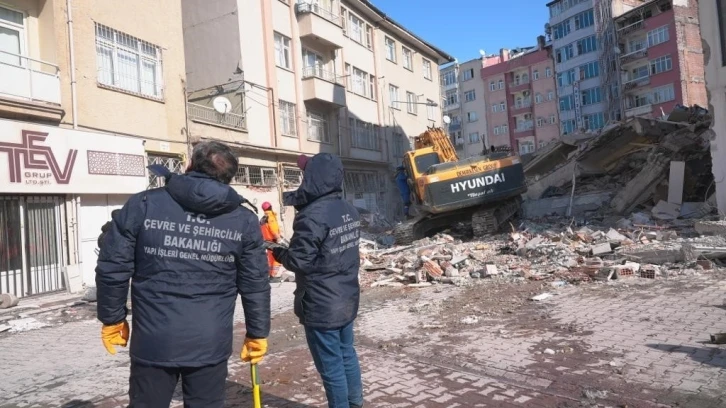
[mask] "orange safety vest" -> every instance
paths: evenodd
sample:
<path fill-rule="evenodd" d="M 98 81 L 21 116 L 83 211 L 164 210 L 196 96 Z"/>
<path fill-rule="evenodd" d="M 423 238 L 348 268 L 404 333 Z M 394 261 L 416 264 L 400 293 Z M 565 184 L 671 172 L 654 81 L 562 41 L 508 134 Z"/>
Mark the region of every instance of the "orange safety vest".
<path fill-rule="evenodd" d="M 276 214 L 271 210 L 267 210 L 261 224 L 261 230 L 264 241 L 276 241 L 275 237 L 279 235 L 279 226 Z M 276 275 L 276 271 L 280 264 L 273 258 L 272 251 L 268 250 L 268 264 L 270 268 L 270 276 Z"/>

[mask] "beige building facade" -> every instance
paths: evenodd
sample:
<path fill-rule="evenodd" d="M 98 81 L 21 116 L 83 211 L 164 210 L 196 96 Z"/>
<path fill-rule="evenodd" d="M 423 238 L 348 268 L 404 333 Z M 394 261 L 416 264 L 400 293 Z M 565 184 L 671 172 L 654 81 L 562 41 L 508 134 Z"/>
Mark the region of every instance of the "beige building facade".
<path fill-rule="evenodd" d="M 193 140 L 213 139 L 226 141 L 239 153 L 241 168 L 234 185 L 241 194 L 258 205 L 266 200 L 279 210 L 283 192 L 297 187 L 302 175 L 295 165 L 297 155 L 327 152 L 340 155 L 345 165 L 345 197 L 359 207 L 378 217 L 391 219 L 401 212 L 402 206 L 391 181 L 394 169 L 410 146 L 410 138 L 423 132 L 427 126 L 441 124 L 438 65 L 452 58 L 422 40 L 391 19 L 367 0 L 286 1 L 282 0 L 217 0 L 211 6 L 207 0 L 182 0 L 189 101 L 190 134 Z M 290 235 L 293 210 L 282 211 L 284 232 Z"/>
<path fill-rule="evenodd" d="M 0 240 L 0 292 L 27 296 L 94 285 L 97 239 L 102 225 L 109 220 L 111 211 L 121 207 L 129 196 L 159 182 L 147 174 L 146 164 L 160 162 L 176 172 L 182 169 L 188 147 L 185 101 L 185 74 L 181 8 L 178 2 L 163 0 L 152 4 L 138 0 L 99 3 L 89 0 L 0 0 L 0 229 L 10 232 Z"/>

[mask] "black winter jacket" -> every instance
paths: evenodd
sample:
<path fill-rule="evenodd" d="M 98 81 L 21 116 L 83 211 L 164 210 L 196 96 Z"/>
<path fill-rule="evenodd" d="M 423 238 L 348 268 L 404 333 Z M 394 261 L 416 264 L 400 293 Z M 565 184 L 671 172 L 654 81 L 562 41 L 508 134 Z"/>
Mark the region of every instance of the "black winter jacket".
<path fill-rule="evenodd" d="M 266 254 L 257 218 L 252 212 L 241 206 L 242 198 L 230 187 L 199 173 L 194 172 L 184 175 L 175 175 L 168 179 L 167 186 L 135 194 L 115 216 L 101 246 L 96 271 L 98 319 L 105 324 L 114 324 L 127 318 L 126 302 L 130 278 L 133 315 L 130 348 L 131 360 L 154 366 L 171 367 L 196 367 L 216 364 L 228 359 L 232 352 L 233 318 L 237 293 L 241 295 L 248 336 L 254 338 L 267 338 L 270 328 L 270 290 Z"/>
<path fill-rule="evenodd" d="M 356 318 L 359 306 L 360 290 L 358 279 L 360 261 L 359 254 L 360 220 L 357 210 L 342 198 L 343 167 L 339 157 L 326 153 L 314 155 L 307 163 L 301 185 L 296 191 L 284 194 L 284 204 L 295 207 L 297 211 L 293 225 L 293 235 L 288 249 L 278 248 L 273 250 L 274 257 L 287 269 L 296 274 L 295 310 L 301 324 L 318 329 L 335 329 L 345 326 Z"/>

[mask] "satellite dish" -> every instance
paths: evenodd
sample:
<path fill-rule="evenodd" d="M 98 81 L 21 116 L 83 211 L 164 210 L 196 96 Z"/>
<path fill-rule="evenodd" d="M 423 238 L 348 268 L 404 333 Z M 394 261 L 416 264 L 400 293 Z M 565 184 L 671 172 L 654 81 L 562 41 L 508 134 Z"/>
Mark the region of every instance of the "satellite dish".
<path fill-rule="evenodd" d="M 484 50 L 480 49 L 479 52 L 482 57 L 486 56 L 486 54 Z"/>
<path fill-rule="evenodd" d="M 230 101 L 225 97 L 219 96 L 221 97 L 216 97 L 213 101 L 213 107 L 218 113 L 222 114 L 226 114 L 230 112 L 232 107 L 232 105 Z"/>
<path fill-rule="evenodd" d="M 448 115 L 444 115 L 443 118 L 443 122 L 448 125 L 449 124 L 451 123 L 451 119 Z"/>

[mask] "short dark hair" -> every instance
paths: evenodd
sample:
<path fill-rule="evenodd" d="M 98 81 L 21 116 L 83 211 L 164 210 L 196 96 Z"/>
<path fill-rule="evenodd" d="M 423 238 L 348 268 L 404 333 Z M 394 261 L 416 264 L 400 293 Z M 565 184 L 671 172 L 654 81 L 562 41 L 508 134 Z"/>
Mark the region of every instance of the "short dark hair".
<path fill-rule="evenodd" d="M 230 147 L 222 143 L 214 141 L 205 141 L 197 144 L 193 150 L 189 171 L 193 171 L 205 174 L 225 184 L 229 184 L 236 175 L 239 164 L 238 160 L 233 153 Z"/>

